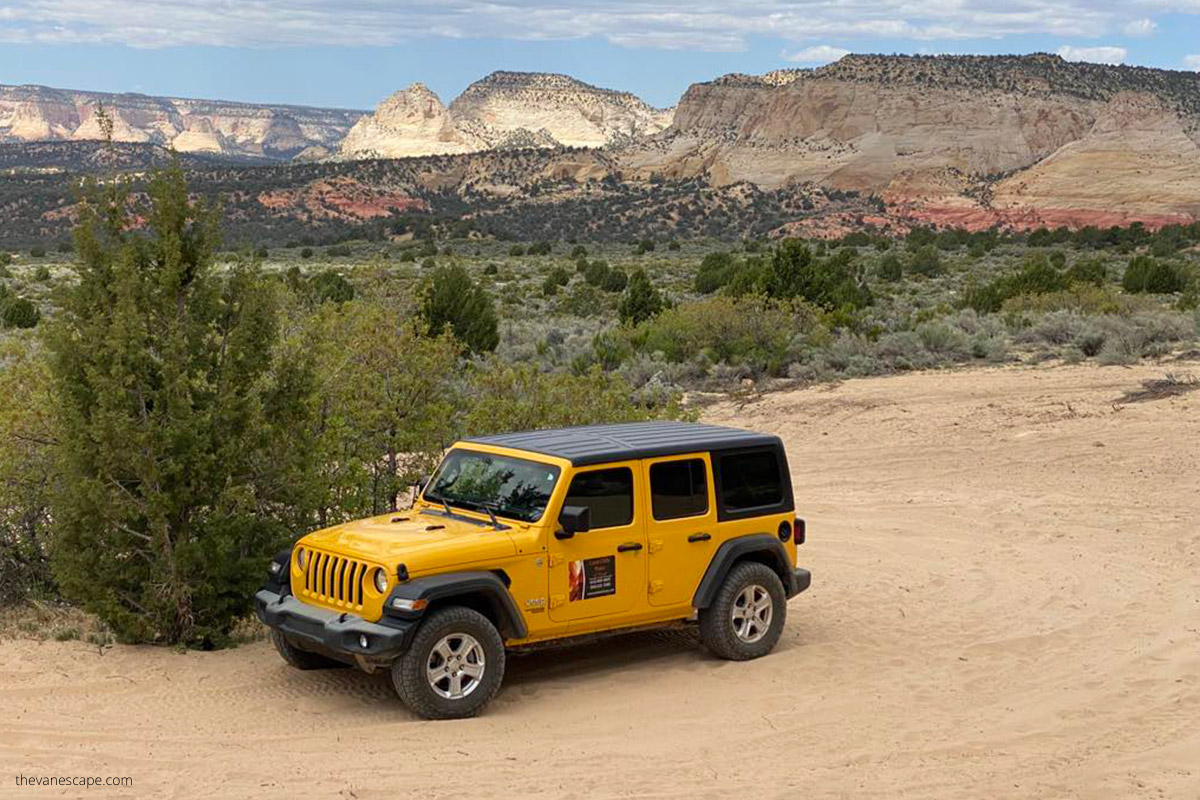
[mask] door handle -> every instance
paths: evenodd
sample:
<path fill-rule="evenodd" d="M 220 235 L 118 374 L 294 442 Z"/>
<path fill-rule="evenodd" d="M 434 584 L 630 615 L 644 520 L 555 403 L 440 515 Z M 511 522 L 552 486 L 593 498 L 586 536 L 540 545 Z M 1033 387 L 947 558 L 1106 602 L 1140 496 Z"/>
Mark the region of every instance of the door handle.
<path fill-rule="evenodd" d="M 638 542 L 629 542 L 621 544 L 617 548 L 617 552 L 622 552 L 639 551 L 643 549 L 643 545 Z"/>
<path fill-rule="evenodd" d="M 701 533 L 697 533 L 689 535 L 687 541 L 690 543 L 702 542 L 711 540 L 711 534 L 705 532 Z"/>

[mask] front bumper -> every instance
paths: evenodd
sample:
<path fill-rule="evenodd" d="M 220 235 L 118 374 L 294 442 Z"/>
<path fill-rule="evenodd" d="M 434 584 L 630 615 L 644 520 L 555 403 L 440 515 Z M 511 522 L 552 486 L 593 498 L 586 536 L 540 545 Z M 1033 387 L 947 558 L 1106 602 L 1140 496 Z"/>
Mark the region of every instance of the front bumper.
<path fill-rule="evenodd" d="M 264 587 L 255 594 L 255 614 L 265 624 L 279 631 L 296 647 L 350 662 L 388 663 L 407 650 L 418 622 L 385 617 L 380 623 L 369 622 L 356 615 L 342 613 L 305 604 L 289 594 L 281 594 Z M 366 635 L 367 646 L 363 647 L 360 639 Z"/>
<path fill-rule="evenodd" d="M 792 572 L 787 588 L 787 595 L 789 599 L 807 590 L 811 585 L 811 571 L 801 568 L 795 568 Z"/>

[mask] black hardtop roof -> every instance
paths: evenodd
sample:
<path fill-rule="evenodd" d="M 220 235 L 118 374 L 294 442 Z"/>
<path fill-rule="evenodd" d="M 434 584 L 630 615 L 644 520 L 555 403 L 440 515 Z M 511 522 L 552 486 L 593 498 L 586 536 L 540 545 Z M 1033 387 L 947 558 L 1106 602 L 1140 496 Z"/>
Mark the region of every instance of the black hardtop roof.
<path fill-rule="evenodd" d="M 777 436 L 727 427 L 694 423 L 666 421 L 645 422 L 586 426 L 510 433 L 468 439 L 464 442 L 505 447 L 569 460 L 575 467 L 607 462 L 656 457 L 687 453 L 764 446 L 781 446 L 781 440 Z"/>

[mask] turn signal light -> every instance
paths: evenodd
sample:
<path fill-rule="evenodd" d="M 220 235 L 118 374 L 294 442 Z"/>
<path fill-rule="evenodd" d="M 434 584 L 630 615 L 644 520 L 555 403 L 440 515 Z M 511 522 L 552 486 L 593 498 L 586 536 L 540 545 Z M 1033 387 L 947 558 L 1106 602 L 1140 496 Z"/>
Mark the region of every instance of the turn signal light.
<path fill-rule="evenodd" d="M 798 517 L 795 519 L 794 530 L 794 541 L 796 545 L 801 545 L 805 543 L 806 539 L 806 521 Z"/>

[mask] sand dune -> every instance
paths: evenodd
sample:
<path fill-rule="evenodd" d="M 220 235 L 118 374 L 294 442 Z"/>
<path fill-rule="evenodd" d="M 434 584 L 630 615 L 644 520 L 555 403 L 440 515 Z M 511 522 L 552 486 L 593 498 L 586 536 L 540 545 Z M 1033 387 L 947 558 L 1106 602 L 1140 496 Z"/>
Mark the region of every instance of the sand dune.
<path fill-rule="evenodd" d="M 700 798 L 1198 798 L 1200 790 L 1200 393 L 1121 407 L 1111 401 L 1164 369 L 1071 367 L 911 375 L 775 394 L 741 408 L 726 404 L 708 411 L 709 419 L 781 433 L 788 442 L 798 501 L 810 523 L 810 542 L 801 552 L 814 572 L 814 589 L 792 602 L 784 638 L 773 656 L 740 665 L 709 658 L 687 634 L 643 634 L 511 659 L 508 684 L 483 718 L 463 722 L 423 723 L 402 709 L 384 678 L 350 671 L 299 673 L 287 669 L 264 643 L 218 653 L 177 653 L 160 649 L 14 641 L 0 642 L 0 784 L 3 797 L 83 796 L 84 791 L 13 789 L 13 773 L 129 775 L 133 789 L 92 789 L 87 796 L 192 798 L 601 797 Z"/>

